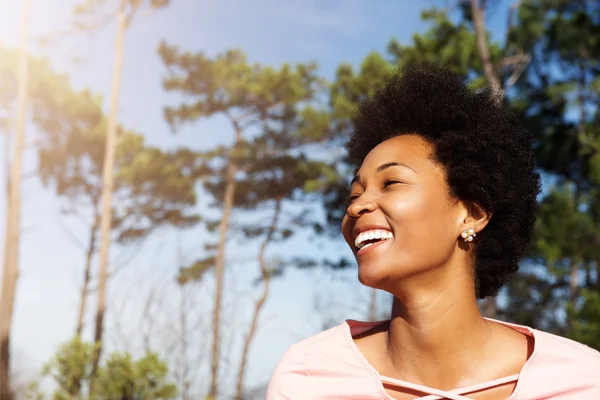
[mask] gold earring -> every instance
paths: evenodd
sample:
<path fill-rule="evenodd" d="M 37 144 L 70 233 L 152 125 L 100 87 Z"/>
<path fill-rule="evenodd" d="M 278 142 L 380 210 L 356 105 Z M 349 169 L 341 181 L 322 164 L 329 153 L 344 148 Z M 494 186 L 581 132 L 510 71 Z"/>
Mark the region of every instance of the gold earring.
<path fill-rule="evenodd" d="M 476 234 L 474 230 L 475 229 L 470 228 L 465 230 L 461 233 L 461 236 L 464 240 L 466 242 L 471 242 L 473 241 Z"/>

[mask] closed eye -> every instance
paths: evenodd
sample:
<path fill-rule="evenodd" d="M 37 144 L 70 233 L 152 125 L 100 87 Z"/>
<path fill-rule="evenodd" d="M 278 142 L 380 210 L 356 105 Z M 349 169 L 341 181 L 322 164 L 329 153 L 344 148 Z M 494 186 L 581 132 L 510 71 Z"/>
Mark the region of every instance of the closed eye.
<path fill-rule="evenodd" d="M 391 185 L 396 184 L 405 183 L 399 180 L 386 180 L 383 185 L 384 188 L 386 188 Z"/>
<path fill-rule="evenodd" d="M 350 195 L 346 202 L 348 206 L 353 202 L 361 196 L 357 194 L 352 194 L 354 195 Z"/>

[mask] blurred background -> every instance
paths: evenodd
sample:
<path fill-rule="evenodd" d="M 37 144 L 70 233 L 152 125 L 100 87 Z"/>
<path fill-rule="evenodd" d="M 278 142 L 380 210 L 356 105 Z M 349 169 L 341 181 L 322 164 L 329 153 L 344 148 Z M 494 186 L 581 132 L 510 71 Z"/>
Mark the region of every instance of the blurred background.
<path fill-rule="evenodd" d="M 535 151 L 543 185 L 535 244 L 516 275 L 498 297 L 481 301 L 484 314 L 564 335 L 600 350 L 600 2 L 580 0 L 317 1 L 99 0 L 5 0 L 0 3 L 0 114 L 2 195 L 0 199 L 3 265 L 0 305 L 0 399 L 262 399 L 274 367 L 289 345 L 349 318 L 365 320 L 386 319 L 392 298 L 359 285 L 355 265 L 339 231 L 352 169 L 343 150 L 357 103 L 384 84 L 398 66 L 435 61 L 459 73 L 476 89 L 488 87 L 512 107 L 535 137 Z"/>

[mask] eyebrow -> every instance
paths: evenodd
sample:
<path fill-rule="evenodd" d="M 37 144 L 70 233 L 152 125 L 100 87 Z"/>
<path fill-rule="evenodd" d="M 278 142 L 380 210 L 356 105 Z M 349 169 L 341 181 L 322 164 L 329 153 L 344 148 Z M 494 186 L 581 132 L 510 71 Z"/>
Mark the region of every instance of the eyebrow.
<path fill-rule="evenodd" d="M 376 171 L 379 173 L 391 167 L 402 167 L 407 168 L 411 170 L 416 173 L 416 172 L 413 168 L 406 164 L 401 162 L 389 162 L 379 166 Z M 360 179 L 360 175 L 356 172 L 355 171 L 355 175 L 351 181 L 351 184 L 355 184 L 354 183 L 359 181 Z"/>

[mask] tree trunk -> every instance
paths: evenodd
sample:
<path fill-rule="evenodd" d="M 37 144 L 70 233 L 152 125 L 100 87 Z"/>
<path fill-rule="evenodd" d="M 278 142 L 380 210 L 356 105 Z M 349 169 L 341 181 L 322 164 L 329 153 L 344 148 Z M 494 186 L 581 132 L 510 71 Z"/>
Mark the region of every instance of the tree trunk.
<path fill-rule="evenodd" d="M 369 311 L 369 320 L 371 321 L 375 321 L 377 317 L 377 289 L 373 288 L 371 290 L 370 306 Z"/>
<path fill-rule="evenodd" d="M 9 190 L 7 201 L 7 208 L 2 291 L 0 295 L 0 400 L 8 400 L 13 398 L 10 382 L 10 338 L 17 280 L 20 237 L 20 196 L 23 147 L 27 117 L 27 103 L 29 72 L 28 57 L 29 24 L 30 20 L 30 0 L 22 0 L 22 14 L 20 40 L 20 51 L 18 71 L 18 97 L 16 127 L 15 136 L 13 144 L 12 164 L 10 169 Z"/>
<path fill-rule="evenodd" d="M 115 154 L 117 139 L 119 94 L 123 60 L 124 37 L 127 26 L 126 5 L 126 0 L 121 0 L 118 16 L 118 26 L 115 49 L 111 95 L 103 170 L 102 204 L 101 223 L 101 239 L 99 255 L 98 291 L 97 304 L 97 310 L 95 322 L 95 334 L 94 339 L 97 346 L 97 350 L 94 359 L 92 378 L 92 383 L 94 382 L 102 350 L 102 341 L 106 304 L 106 286 L 108 274 L 108 266 L 112 217 L 112 198 L 114 179 L 113 175 Z"/>
<path fill-rule="evenodd" d="M 181 294 L 180 305 L 180 323 L 181 327 L 180 344 L 180 363 L 182 363 L 181 367 L 180 386 L 182 400 L 191 400 L 190 393 L 189 371 L 188 349 L 189 351 L 188 334 L 188 309 L 187 298 L 185 290 L 185 284 L 181 284 L 180 287 Z"/>
<path fill-rule="evenodd" d="M 272 221 L 264 241 L 261 246 L 258 257 L 259 265 L 263 282 L 263 290 L 261 295 L 255 302 L 254 312 L 252 317 L 248 334 L 245 340 L 237 381 L 237 391 L 236 400 L 242 400 L 243 396 L 243 384 L 247 361 L 251 344 L 256 333 L 259 317 L 268 296 L 270 287 L 271 274 L 267 266 L 265 258 L 266 249 L 271 240 L 276 229 L 279 217 L 281 213 L 281 199 L 277 199 Z"/>
<path fill-rule="evenodd" d="M 232 210 L 236 185 L 235 177 L 237 170 L 236 165 L 232 162 L 229 163 L 227 174 L 227 182 L 224 197 L 223 213 L 219 228 L 219 240 L 215 265 L 216 284 L 214 310 L 213 313 L 213 328 L 211 370 L 211 384 L 208 399 L 213 400 L 217 400 L 218 388 L 218 378 L 220 355 L 220 317 L 222 294 L 223 290 L 225 247 L 230 215 Z M 236 137 L 240 137 L 241 133 L 239 130 Z"/>
<path fill-rule="evenodd" d="M 9 129 L 4 133 L 4 144 L 3 148 L 4 152 L 3 157 L 4 155 L 5 171 L 5 190 L 6 198 L 8 198 L 10 191 L 9 186 L 11 165 L 10 148 L 11 142 Z"/>
<path fill-rule="evenodd" d="M 86 253 L 86 260 L 84 270 L 84 280 L 81 288 L 80 303 L 76 328 L 76 336 L 82 337 L 83 324 L 90 281 L 91 279 L 91 266 L 93 257 L 96 247 L 96 239 L 100 217 L 95 214 L 93 224 L 91 228 L 88 247 Z"/>
<path fill-rule="evenodd" d="M 498 102 L 502 101 L 503 95 L 504 95 L 502 85 L 499 78 L 495 72 L 494 67 L 490 59 L 489 50 L 487 40 L 485 20 L 484 7 L 479 7 L 479 0 L 470 0 L 472 14 L 476 36 L 477 44 L 478 49 L 483 66 L 485 76 L 489 84 L 493 94 L 496 98 Z"/>
<path fill-rule="evenodd" d="M 222 294 L 223 290 L 225 250 L 226 240 L 231 212 L 233 207 L 236 184 L 235 176 L 238 168 L 233 159 L 234 152 L 242 141 L 242 129 L 236 120 L 232 120 L 235 132 L 235 139 L 233 148 L 230 152 L 230 158 L 227 171 L 227 181 L 224 196 L 223 215 L 219 227 L 219 239 L 215 264 L 216 285 L 214 309 L 213 314 L 213 332 L 212 345 L 211 368 L 211 379 L 210 390 L 206 400 L 216 400 L 218 393 L 218 377 L 220 357 L 220 318 Z"/>

